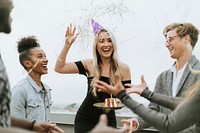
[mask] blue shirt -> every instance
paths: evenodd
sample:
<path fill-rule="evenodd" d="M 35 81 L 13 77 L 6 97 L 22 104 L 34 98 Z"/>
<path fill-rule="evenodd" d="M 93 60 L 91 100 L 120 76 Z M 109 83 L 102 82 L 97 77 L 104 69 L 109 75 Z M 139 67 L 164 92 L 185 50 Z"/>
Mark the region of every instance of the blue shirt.
<path fill-rule="evenodd" d="M 11 115 L 14 116 L 27 119 L 34 120 L 42 122 L 46 121 L 47 122 L 49 121 L 50 111 L 50 106 L 52 105 L 51 96 L 51 90 L 46 84 L 42 83 L 45 89 L 44 91 L 37 85 L 31 77 L 31 76 L 28 75 L 25 79 L 22 80 L 14 86 L 12 90 L 11 101 Z"/>

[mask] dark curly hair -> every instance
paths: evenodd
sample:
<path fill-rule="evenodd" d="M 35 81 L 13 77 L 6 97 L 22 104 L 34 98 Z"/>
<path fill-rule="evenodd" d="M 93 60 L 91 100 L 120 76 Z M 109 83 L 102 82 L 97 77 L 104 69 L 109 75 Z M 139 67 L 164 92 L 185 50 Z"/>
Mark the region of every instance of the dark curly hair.
<path fill-rule="evenodd" d="M 19 60 L 22 66 L 26 69 L 23 63 L 23 61 L 27 60 L 27 58 L 28 60 L 31 54 L 31 49 L 35 48 L 36 47 L 40 47 L 40 43 L 39 45 L 38 41 L 35 36 L 27 36 L 29 37 L 24 37 L 20 39 L 17 43 L 18 43 L 17 50 L 19 54 Z"/>

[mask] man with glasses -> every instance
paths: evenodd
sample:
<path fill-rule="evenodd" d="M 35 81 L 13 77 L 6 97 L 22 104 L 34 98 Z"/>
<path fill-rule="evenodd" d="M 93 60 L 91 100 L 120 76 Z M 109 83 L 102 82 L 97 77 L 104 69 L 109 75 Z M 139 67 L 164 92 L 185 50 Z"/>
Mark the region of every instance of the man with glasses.
<path fill-rule="evenodd" d="M 187 92 L 193 84 L 200 80 L 200 75 L 192 73 L 190 69 L 191 68 L 195 70 L 200 70 L 200 61 L 192 53 L 198 39 L 199 31 L 193 24 L 189 23 L 173 23 L 167 26 L 166 26 L 163 32 L 164 37 L 165 35 L 166 41 L 165 45 L 169 52 L 172 59 L 175 59 L 175 61 L 171 68 L 161 73 L 158 77 L 155 85 L 154 92 L 163 94 L 168 96 L 177 97 L 184 97 L 186 92 Z M 152 102 L 149 104 L 149 108 L 151 108 L 164 113 L 168 114 L 171 110 Z M 137 124 L 137 131 L 142 129 L 150 127 L 151 123 L 147 123 L 143 121 L 140 117 L 136 116 L 137 120 L 138 120 Z M 195 132 L 195 128 L 199 128 L 200 128 L 200 123 L 199 126 L 195 125 L 181 132 L 184 133 L 188 133 Z M 126 119 L 125 124 L 127 121 Z"/>

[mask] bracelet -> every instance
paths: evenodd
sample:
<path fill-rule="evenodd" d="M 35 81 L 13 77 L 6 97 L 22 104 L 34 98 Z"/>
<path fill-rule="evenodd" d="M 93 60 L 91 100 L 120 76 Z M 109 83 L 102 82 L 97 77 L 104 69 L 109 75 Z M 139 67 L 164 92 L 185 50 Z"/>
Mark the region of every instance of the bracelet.
<path fill-rule="evenodd" d="M 29 126 L 29 130 L 33 130 L 34 125 L 36 121 L 37 120 L 33 120 Z"/>

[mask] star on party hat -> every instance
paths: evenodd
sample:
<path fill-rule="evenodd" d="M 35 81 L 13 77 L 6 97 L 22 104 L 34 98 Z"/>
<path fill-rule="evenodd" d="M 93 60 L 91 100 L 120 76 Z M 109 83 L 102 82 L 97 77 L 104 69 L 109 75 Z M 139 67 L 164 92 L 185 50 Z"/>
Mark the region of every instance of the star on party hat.
<path fill-rule="evenodd" d="M 103 30 L 103 27 L 93 19 L 91 21 L 93 29 L 93 30 L 95 37 L 102 28 Z"/>

